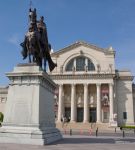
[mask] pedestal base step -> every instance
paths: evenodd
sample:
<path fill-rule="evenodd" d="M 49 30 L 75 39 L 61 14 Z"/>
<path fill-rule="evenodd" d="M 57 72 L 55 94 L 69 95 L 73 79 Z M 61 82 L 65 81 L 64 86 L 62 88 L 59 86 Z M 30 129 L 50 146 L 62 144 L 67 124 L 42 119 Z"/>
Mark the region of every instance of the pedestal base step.
<path fill-rule="evenodd" d="M 61 139 L 62 139 L 62 136 L 59 130 L 55 128 L 48 128 L 40 129 L 36 128 L 38 129 L 30 128 L 6 128 L 8 127 L 4 128 L 2 127 L 0 130 L 0 143 L 10 143 L 23 144 L 40 145 L 46 145 L 52 143 Z"/>

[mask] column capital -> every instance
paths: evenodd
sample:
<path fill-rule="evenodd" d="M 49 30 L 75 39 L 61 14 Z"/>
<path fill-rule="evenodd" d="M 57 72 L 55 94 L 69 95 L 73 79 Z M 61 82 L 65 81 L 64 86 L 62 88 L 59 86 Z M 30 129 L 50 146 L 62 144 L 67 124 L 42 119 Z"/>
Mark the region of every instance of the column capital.
<path fill-rule="evenodd" d="M 114 83 L 109 83 L 109 86 L 114 86 Z"/>
<path fill-rule="evenodd" d="M 63 82 L 62 84 L 58 84 L 59 87 L 62 87 L 63 86 Z"/>
<path fill-rule="evenodd" d="M 74 83 L 72 83 L 71 86 L 73 87 L 77 84 Z"/>
<path fill-rule="evenodd" d="M 96 83 L 96 86 L 101 86 L 101 83 Z"/>
<path fill-rule="evenodd" d="M 88 83 L 85 83 L 83 84 L 85 88 L 86 87 L 88 86 Z"/>

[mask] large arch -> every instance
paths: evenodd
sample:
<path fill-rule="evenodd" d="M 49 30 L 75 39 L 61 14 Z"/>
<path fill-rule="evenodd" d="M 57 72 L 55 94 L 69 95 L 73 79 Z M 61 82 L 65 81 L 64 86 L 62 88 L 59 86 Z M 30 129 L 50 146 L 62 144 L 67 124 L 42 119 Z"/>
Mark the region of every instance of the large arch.
<path fill-rule="evenodd" d="M 67 58 L 63 64 L 63 68 L 64 72 L 69 72 L 67 71 L 66 71 L 69 64 L 70 66 L 70 62 L 72 65 L 73 61 L 75 64 L 74 59 L 81 59 L 80 62 L 80 63 L 84 61 L 80 58 L 83 58 L 88 60 L 88 64 L 87 68 L 88 66 L 88 71 L 96 71 L 97 69 L 97 65 L 99 64 L 97 60 L 91 55 L 87 54 L 89 53 L 81 54 L 75 53 L 77 54 L 74 54 Z M 79 68 L 82 66 L 79 67 L 78 65 L 76 71 L 84 71 L 83 68 Z M 69 65 L 70 70 L 69 68 L 69 71 L 71 71 L 72 66 L 71 69 Z M 86 65 L 85 63 L 84 65 Z"/>

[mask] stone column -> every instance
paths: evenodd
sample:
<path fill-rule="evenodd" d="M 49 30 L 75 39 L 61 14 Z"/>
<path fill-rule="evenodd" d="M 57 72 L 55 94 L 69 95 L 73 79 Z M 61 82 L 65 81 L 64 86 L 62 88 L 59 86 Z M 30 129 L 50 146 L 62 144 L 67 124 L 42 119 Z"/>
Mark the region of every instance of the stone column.
<path fill-rule="evenodd" d="M 89 108 L 88 103 L 89 105 L 88 100 L 88 84 L 84 84 L 84 117 L 83 122 L 85 123 L 89 122 Z"/>
<path fill-rule="evenodd" d="M 113 116 L 114 112 L 113 109 L 114 111 L 113 101 L 114 97 L 112 96 L 114 95 L 113 90 L 113 84 L 111 82 L 109 85 L 109 92 L 110 106 L 110 121 L 113 121 Z"/>
<path fill-rule="evenodd" d="M 101 121 L 101 84 L 97 84 L 97 123 L 100 123 Z"/>
<path fill-rule="evenodd" d="M 72 84 L 71 87 L 71 122 L 75 122 L 76 120 L 76 105 L 75 92 L 75 84 Z"/>
<path fill-rule="evenodd" d="M 63 101 L 62 97 L 63 89 L 63 85 L 61 83 L 59 86 L 59 95 L 58 108 L 58 122 L 61 122 L 61 120 L 63 113 Z"/>

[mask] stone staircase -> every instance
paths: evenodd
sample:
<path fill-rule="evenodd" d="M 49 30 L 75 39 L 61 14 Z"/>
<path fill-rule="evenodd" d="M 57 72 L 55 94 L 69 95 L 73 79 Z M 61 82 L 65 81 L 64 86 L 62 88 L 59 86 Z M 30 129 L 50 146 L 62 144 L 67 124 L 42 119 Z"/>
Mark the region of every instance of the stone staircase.
<path fill-rule="evenodd" d="M 73 130 L 88 130 L 93 129 L 91 130 L 96 131 L 97 127 L 98 129 L 98 130 L 102 131 L 106 131 L 107 132 L 108 131 L 109 132 L 113 131 L 114 133 L 115 127 L 111 127 L 110 128 L 109 123 L 99 123 L 101 124 L 97 123 L 63 123 L 65 124 L 61 123 L 56 123 L 56 127 L 61 130 L 66 130 L 64 129 L 68 130 L 72 129 Z"/>

